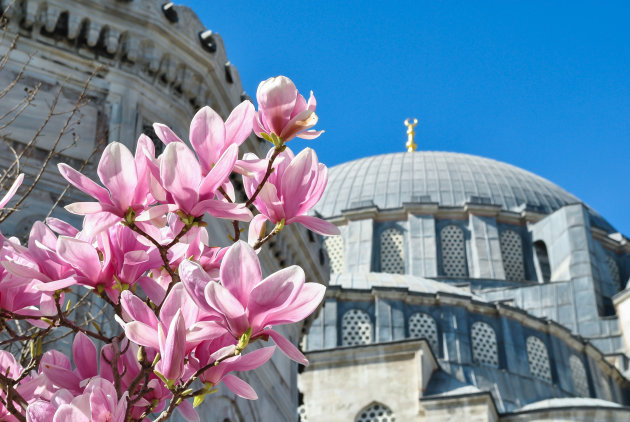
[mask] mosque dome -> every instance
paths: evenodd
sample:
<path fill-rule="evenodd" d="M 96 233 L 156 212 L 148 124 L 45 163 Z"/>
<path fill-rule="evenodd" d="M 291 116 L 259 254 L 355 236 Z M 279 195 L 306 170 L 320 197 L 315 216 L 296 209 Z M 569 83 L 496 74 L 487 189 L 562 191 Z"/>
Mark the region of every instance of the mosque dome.
<path fill-rule="evenodd" d="M 445 207 L 462 205 L 467 202 L 479 203 L 500 206 L 502 210 L 513 211 L 530 210 L 548 214 L 568 204 L 582 203 L 578 198 L 548 180 L 515 166 L 491 159 L 462 153 L 426 151 L 419 151 L 411 153 L 404 152 L 376 155 L 344 163 L 330 168 L 327 189 L 316 210 L 325 217 L 339 216 L 343 210 L 371 206 L 387 209 L 400 208 L 404 203 L 433 202 Z M 592 216 L 602 218 L 592 211 Z"/>

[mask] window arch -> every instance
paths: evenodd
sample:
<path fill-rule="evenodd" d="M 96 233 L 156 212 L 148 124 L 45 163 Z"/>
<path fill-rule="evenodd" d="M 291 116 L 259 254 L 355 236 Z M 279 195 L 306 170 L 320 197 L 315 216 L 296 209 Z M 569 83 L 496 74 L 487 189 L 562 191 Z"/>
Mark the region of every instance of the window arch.
<path fill-rule="evenodd" d="M 417 312 L 410 316 L 409 321 L 409 334 L 411 338 L 424 338 L 428 340 L 436 355 L 438 351 L 438 339 L 437 326 L 435 321 L 429 314 Z"/>
<path fill-rule="evenodd" d="M 539 240 L 539 241 L 534 242 L 534 249 L 538 265 L 539 273 L 539 281 L 545 283 L 550 281 L 551 273 L 550 263 L 547 248 L 543 241 Z"/>
<path fill-rule="evenodd" d="M 323 245 L 329 257 L 330 263 L 330 269 L 332 274 L 338 274 L 344 272 L 344 244 L 342 236 L 329 236 L 324 239 Z"/>
<path fill-rule="evenodd" d="M 512 230 L 504 230 L 500 236 L 500 241 L 501 251 L 504 267 L 506 280 L 515 281 L 520 281 L 525 280 L 525 275 L 523 257 L 522 239 L 518 233 Z"/>
<path fill-rule="evenodd" d="M 526 344 L 530 373 L 535 377 L 548 382 L 552 382 L 548 352 L 544 342 L 535 336 L 531 336 L 526 339 Z"/>
<path fill-rule="evenodd" d="M 491 366 L 498 367 L 498 351 L 496 335 L 494 330 L 488 323 L 477 321 L 471 327 L 471 338 L 473 362 L 479 364 L 483 364 Z"/>
<path fill-rule="evenodd" d="M 569 358 L 570 369 L 572 380 L 573 380 L 574 390 L 577 395 L 581 397 L 588 397 L 590 396 L 588 383 L 585 369 L 583 364 L 581 360 L 577 356 L 573 355 Z"/>
<path fill-rule="evenodd" d="M 451 277 L 467 277 L 466 255 L 463 232 L 461 228 L 455 225 L 446 225 L 440 232 L 442 263 L 443 275 Z"/>
<path fill-rule="evenodd" d="M 393 411 L 385 405 L 378 403 L 373 404 L 359 413 L 355 419 L 355 422 L 395 422 L 395 417 Z"/>
<path fill-rule="evenodd" d="M 395 228 L 389 228 L 382 232 L 380 238 L 380 272 L 399 274 L 404 274 L 405 267 L 404 264 L 404 258 L 403 235 L 401 231 Z"/>
<path fill-rule="evenodd" d="M 369 315 L 363 311 L 355 308 L 347 311 L 342 318 L 342 346 L 349 346 L 371 344 L 372 342 L 372 324 Z"/>

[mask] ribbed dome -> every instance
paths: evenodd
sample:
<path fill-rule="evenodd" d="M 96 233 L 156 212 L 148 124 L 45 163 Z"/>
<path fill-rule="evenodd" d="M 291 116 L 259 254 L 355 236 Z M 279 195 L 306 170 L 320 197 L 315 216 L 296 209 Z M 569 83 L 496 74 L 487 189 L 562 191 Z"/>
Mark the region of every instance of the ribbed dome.
<path fill-rule="evenodd" d="M 411 153 L 403 152 L 373 156 L 341 164 L 330 169 L 328 186 L 316 209 L 325 217 L 340 215 L 342 210 L 371 205 L 370 201 L 381 209 L 400 208 L 404 202 L 436 202 L 443 206 L 459 206 L 469 201 L 478 202 L 500 205 L 504 210 L 518 210 L 524 206 L 545 213 L 550 213 L 567 204 L 582 202 L 560 187 L 541 177 L 517 167 L 491 159 L 460 153 L 420 151 Z"/>

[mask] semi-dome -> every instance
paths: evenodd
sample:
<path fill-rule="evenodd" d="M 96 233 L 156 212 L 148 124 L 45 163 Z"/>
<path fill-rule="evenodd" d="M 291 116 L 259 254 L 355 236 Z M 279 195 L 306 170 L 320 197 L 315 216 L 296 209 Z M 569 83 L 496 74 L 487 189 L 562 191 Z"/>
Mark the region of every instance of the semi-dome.
<path fill-rule="evenodd" d="M 382 209 L 400 208 L 405 202 L 435 202 L 442 206 L 460 206 L 467 202 L 478 202 L 501 206 L 505 210 L 517 211 L 525 207 L 543 213 L 550 213 L 568 204 L 581 202 L 578 198 L 551 182 L 530 172 L 506 163 L 473 155 L 449 152 L 418 151 L 411 153 L 404 152 L 378 155 L 360 159 L 338 165 L 330 169 L 328 186 L 316 210 L 327 218 L 340 215 L 343 210 L 374 205 Z"/>

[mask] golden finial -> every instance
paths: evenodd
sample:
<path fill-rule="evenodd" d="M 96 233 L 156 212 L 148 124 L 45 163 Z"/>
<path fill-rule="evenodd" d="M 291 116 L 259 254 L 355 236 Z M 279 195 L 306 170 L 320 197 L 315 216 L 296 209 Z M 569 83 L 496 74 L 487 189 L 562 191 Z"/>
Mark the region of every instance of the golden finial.
<path fill-rule="evenodd" d="M 417 149 L 417 145 L 414 141 L 415 132 L 414 129 L 418 122 L 417 118 L 410 119 L 412 118 L 408 118 L 403 122 L 407 127 L 407 131 L 408 139 L 406 143 L 407 151 L 412 152 Z"/>

